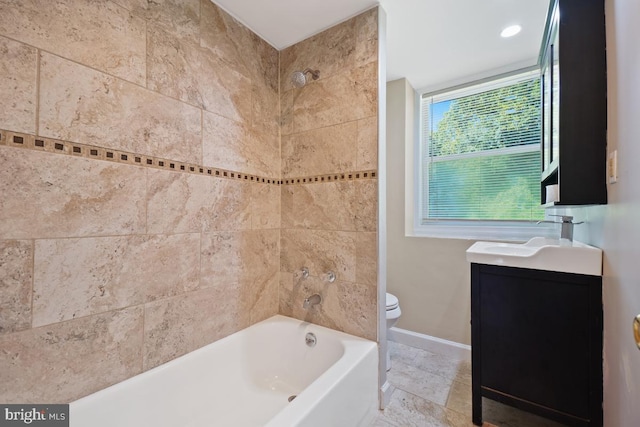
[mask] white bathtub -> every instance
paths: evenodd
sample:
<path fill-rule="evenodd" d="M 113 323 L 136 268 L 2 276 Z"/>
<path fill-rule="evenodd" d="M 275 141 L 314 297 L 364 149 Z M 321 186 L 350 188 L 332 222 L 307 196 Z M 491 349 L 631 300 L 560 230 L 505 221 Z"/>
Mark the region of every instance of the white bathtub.
<path fill-rule="evenodd" d="M 378 357 L 376 343 L 315 325 L 278 315 L 151 370 L 71 403 L 70 408 L 70 427 L 246 427 L 252 426 L 279 427 L 351 427 L 368 425 L 377 410 L 377 383 Z M 316 335 L 317 343 L 313 348 L 306 345 L 305 336 L 309 331 Z M 291 395 L 298 395 L 293 401 L 287 402 Z"/>

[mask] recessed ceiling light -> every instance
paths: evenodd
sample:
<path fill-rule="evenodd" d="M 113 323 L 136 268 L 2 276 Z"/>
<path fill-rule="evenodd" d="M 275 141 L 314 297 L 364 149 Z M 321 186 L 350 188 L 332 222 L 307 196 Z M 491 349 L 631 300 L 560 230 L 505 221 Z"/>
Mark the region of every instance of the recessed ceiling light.
<path fill-rule="evenodd" d="M 521 26 L 519 25 L 513 25 L 503 29 L 501 33 L 501 37 L 506 38 L 511 37 L 517 34 L 521 31 Z"/>

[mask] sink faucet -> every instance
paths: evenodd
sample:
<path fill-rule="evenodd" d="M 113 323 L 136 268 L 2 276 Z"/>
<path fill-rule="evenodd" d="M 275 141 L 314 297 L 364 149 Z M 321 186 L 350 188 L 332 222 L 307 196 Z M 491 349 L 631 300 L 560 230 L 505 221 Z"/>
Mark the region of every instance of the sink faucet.
<path fill-rule="evenodd" d="M 307 310 L 310 308 L 314 306 L 322 303 L 322 299 L 321 295 L 317 294 L 315 294 L 305 299 L 303 303 L 303 309 Z"/>
<path fill-rule="evenodd" d="M 573 222 L 573 216 L 563 215 L 549 215 L 552 216 L 561 217 L 561 234 L 560 239 L 565 239 L 571 242 L 573 241 L 573 229 L 574 225 L 582 224 L 584 222 Z M 538 221 L 537 224 L 544 223 L 558 223 L 555 221 Z"/>
<path fill-rule="evenodd" d="M 580 222 L 574 223 L 572 216 L 566 216 L 560 215 L 561 219 L 561 239 L 566 239 L 573 242 L 573 231 L 574 225 L 578 224 L 582 224 L 584 222 Z"/>

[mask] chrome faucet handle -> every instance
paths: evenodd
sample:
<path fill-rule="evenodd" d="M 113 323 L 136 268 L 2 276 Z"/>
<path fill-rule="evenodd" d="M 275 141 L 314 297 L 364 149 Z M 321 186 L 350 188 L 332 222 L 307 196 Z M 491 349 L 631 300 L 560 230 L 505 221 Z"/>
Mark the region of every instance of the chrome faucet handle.
<path fill-rule="evenodd" d="M 550 215 L 548 216 L 559 217 L 561 218 L 561 223 L 570 223 L 575 225 L 584 223 L 584 221 L 577 222 L 573 222 L 573 216 L 565 215 Z"/>
<path fill-rule="evenodd" d="M 547 223 L 557 224 L 560 223 L 556 221 L 544 220 L 539 220 L 541 221 L 537 221 L 536 224 Z"/>
<path fill-rule="evenodd" d="M 324 275 L 323 280 L 329 283 L 333 283 L 336 279 L 336 275 L 333 271 L 329 271 Z"/>

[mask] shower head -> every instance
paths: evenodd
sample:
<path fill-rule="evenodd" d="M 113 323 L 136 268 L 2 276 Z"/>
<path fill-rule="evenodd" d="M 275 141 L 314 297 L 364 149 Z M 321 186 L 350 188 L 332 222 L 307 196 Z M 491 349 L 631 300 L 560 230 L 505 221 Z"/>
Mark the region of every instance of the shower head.
<path fill-rule="evenodd" d="M 306 77 L 304 73 L 300 71 L 296 71 L 292 73 L 291 78 L 291 82 L 295 88 L 300 88 L 306 85 Z"/>
<path fill-rule="evenodd" d="M 313 80 L 317 80 L 320 74 L 319 70 L 313 70 L 308 68 L 303 71 L 296 71 L 292 73 L 291 78 L 291 82 L 295 88 L 300 88 L 306 85 L 307 79 L 306 74 L 310 73 Z"/>

